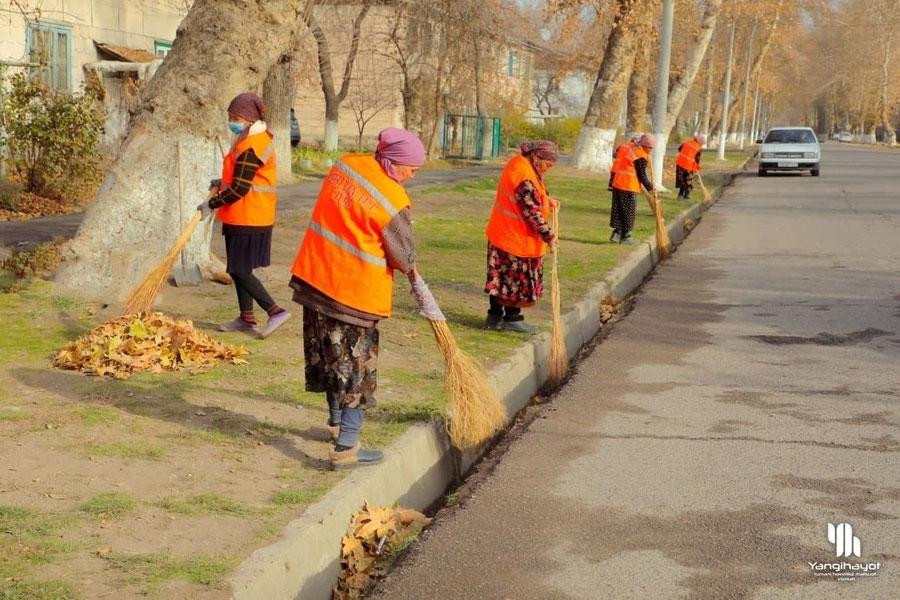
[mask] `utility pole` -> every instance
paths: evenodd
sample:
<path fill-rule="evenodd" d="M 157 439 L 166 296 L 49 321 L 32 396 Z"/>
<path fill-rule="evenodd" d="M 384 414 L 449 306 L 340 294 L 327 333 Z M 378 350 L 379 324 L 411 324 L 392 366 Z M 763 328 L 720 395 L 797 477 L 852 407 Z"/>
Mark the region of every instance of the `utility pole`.
<path fill-rule="evenodd" d="M 666 191 L 663 182 L 663 171 L 667 140 L 665 129 L 668 95 L 670 62 L 674 7 L 674 0 L 664 0 L 662 26 L 658 64 L 657 86 L 653 120 L 653 131 L 657 141 L 657 146 L 653 149 L 651 157 L 655 184 L 660 191 Z"/>
<path fill-rule="evenodd" d="M 728 55 L 727 59 L 725 89 L 723 103 L 722 117 L 719 134 L 719 144 L 717 154 L 717 160 L 725 160 L 725 146 L 727 135 L 728 115 L 728 111 L 731 100 L 730 95 L 730 91 L 732 68 L 735 27 L 736 22 L 734 17 L 732 17 Z"/>
<path fill-rule="evenodd" d="M 755 21 L 749 37 L 747 52 L 746 69 L 744 88 L 744 94 L 742 106 L 742 111 L 740 124 L 739 141 L 739 149 L 744 150 L 744 143 L 746 123 L 746 112 L 749 96 L 751 59 L 752 53 L 753 41 L 758 22 Z"/>

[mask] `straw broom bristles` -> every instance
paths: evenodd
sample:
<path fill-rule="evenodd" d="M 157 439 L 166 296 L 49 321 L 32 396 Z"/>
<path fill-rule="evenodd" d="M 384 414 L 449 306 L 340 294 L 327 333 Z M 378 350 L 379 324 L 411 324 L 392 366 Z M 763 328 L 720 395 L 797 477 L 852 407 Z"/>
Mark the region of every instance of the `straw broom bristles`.
<path fill-rule="evenodd" d="M 445 388 L 449 409 L 448 431 L 452 444 L 459 449 L 468 449 L 476 447 L 489 440 L 507 421 L 506 409 L 494 396 L 480 367 L 475 360 L 459 348 L 446 322 L 429 320 L 438 346 L 446 361 L 446 371 Z"/>
<path fill-rule="evenodd" d="M 554 207 L 552 213 L 552 227 L 557 236 L 557 246 L 553 249 L 551 279 L 552 332 L 548 363 L 548 375 L 550 383 L 554 386 L 558 386 L 569 371 L 567 353 L 560 325 L 561 299 L 558 276 L 558 245 L 559 237 L 558 210 Z"/>
<path fill-rule="evenodd" d="M 122 314 L 124 315 L 138 313 L 150 313 L 153 305 L 159 292 L 165 284 L 168 275 L 178 255 L 187 243 L 202 218 L 201 212 L 197 211 L 193 218 L 162 260 L 154 270 L 149 273 L 139 285 L 132 289 L 126 300 L 126 307 Z"/>
<path fill-rule="evenodd" d="M 712 199 L 712 195 L 705 186 L 698 170 L 696 173 L 700 184 L 704 203 L 707 204 L 711 203 Z"/>

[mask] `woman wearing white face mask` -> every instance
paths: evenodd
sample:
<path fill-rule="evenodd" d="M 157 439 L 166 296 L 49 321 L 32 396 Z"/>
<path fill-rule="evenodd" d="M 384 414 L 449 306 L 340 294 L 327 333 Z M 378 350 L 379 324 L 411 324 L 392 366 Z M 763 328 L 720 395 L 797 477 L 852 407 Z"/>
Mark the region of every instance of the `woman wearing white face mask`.
<path fill-rule="evenodd" d="M 253 93 L 244 93 L 235 97 L 228 107 L 229 127 L 237 137 L 223 161 L 222 177 L 217 194 L 197 208 L 205 216 L 217 209 L 217 219 L 223 223 L 227 260 L 227 271 L 235 282 L 240 311 L 240 317 L 219 327 L 223 331 L 259 331 L 253 308 L 254 301 L 268 313 L 268 321 L 260 336 L 265 338 L 290 318 L 291 314 L 279 307 L 252 271 L 256 268 L 270 266 L 272 231 L 276 217 L 276 167 L 273 137 L 264 120 L 267 109 L 261 98 Z"/>

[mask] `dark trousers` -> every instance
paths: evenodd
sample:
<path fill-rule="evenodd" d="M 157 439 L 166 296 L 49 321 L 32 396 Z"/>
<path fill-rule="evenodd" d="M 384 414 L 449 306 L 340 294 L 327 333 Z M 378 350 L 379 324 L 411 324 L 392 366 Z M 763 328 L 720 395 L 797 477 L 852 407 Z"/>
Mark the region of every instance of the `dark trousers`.
<path fill-rule="evenodd" d="M 521 308 L 517 307 L 504 306 L 498 301 L 494 295 L 489 295 L 490 307 L 488 313 L 494 316 L 501 317 L 505 320 L 511 322 L 524 320 L 524 318 L 521 314 Z"/>
<path fill-rule="evenodd" d="M 234 282 L 237 294 L 240 309 L 242 313 L 252 312 L 254 299 L 262 309 L 267 311 L 276 304 L 263 285 L 256 276 L 251 273 L 230 273 Z"/>

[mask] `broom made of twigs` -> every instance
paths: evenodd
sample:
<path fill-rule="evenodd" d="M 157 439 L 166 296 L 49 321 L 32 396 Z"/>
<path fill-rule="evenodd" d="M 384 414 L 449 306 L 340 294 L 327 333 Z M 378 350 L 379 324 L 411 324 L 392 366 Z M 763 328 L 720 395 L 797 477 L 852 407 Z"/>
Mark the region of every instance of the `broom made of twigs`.
<path fill-rule="evenodd" d="M 459 449 L 469 449 L 474 448 L 489 440 L 507 421 L 507 413 L 505 408 L 494 396 L 487 382 L 484 372 L 473 358 L 460 349 L 446 322 L 429 320 L 438 346 L 446 362 L 445 392 L 449 408 L 448 431 L 452 444 Z"/>
<path fill-rule="evenodd" d="M 568 372 L 569 368 L 567 353 L 560 323 L 561 303 L 561 298 L 558 274 L 558 253 L 559 233 L 558 210 L 554 205 L 552 212 L 552 228 L 556 235 L 557 245 L 552 249 L 551 292 L 552 318 L 552 331 L 550 348 L 548 360 L 548 377 L 551 385 L 555 386 L 559 385 Z"/>
<path fill-rule="evenodd" d="M 709 204 L 712 200 L 712 196 L 704 184 L 699 170 L 696 173 L 698 179 L 699 185 L 700 183 L 704 203 Z"/>
<path fill-rule="evenodd" d="M 169 250 L 160 263 L 146 276 L 140 284 L 133 288 L 126 299 L 126 306 L 122 314 L 150 313 L 157 296 L 164 285 L 178 255 L 188 242 L 202 218 L 202 213 L 198 210 L 180 236 Z M 215 189 L 207 197 L 207 201 L 214 195 Z"/>
<path fill-rule="evenodd" d="M 648 165 L 653 192 L 652 194 L 646 194 L 656 221 L 656 235 L 658 255 L 660 260 L 668 256 L 671 244 L 662 214 L 657 190 L 652 169 L 652 165 Z"/>

